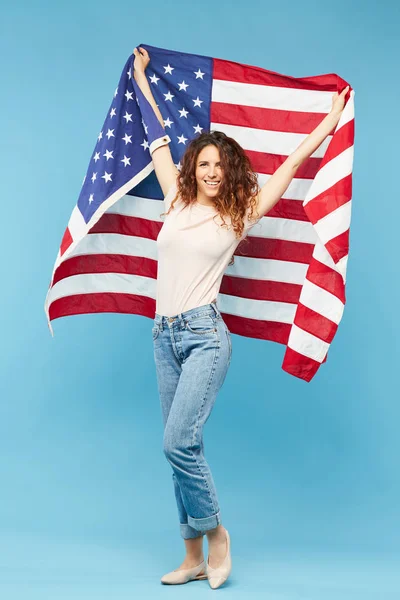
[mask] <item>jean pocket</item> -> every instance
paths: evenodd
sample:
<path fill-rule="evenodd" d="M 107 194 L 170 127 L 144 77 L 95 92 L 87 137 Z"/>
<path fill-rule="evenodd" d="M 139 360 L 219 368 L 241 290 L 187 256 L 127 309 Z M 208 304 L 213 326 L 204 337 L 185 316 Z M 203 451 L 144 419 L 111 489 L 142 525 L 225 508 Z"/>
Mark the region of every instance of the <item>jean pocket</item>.
<path fill-rule="evenodd" d="M 198 315 L 189 320 L 186 324 L 186 328 L 191 332 L 195 334 L 202 335 L 208 334 L 216 332 L 216 325 L 214 319 L 209 315 Z"/>
<path fill-rule="evenodd" d="M 152 336 L 154 342 L 157 338 L 160 332 L 160 326 L 157 324 L 155 324 L 152 329 Z"/>

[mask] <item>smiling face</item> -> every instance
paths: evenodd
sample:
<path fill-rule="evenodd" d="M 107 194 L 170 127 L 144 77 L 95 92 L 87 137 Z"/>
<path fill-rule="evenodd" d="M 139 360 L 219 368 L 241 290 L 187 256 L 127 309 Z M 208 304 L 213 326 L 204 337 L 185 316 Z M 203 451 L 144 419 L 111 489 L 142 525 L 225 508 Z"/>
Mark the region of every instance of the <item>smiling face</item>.
<path fill-rule="evenodd" d="M 223 179 L 223 170 L 220 163 L 220 156 L 218 148 L 213 145 L 208 145 L 202 149 L 197 157 L 196 166 L 197 200 L 205 204 L 211 204 L 210 200 L 216 196 L 217 196 Z"/>

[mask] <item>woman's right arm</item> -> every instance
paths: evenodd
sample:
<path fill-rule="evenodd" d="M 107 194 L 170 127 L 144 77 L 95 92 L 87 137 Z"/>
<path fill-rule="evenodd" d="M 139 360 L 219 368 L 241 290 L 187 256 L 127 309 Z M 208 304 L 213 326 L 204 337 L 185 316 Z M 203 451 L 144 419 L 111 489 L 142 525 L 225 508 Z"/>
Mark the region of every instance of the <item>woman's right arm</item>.
<path fill-rule="evenodd" d="M 166 196 L 171 187 L 176 183 L 176 179 L 179 173 L 173 161 L 169 146 L 165 144 L 152 152 L 152 159 L 158 181 L 162 189 L 164 196 Z M 164 126 L 163 118 L 158 108 L 150 88 L 145 72 L 145 70 L 150 60 L 149 54 L 144 48 L 140 47 L 139 49 L 135 48 L 133 52 L 135 57 L 134 64 L 134 79 L 142 92 L 152 107 L 163 128 Z"/>

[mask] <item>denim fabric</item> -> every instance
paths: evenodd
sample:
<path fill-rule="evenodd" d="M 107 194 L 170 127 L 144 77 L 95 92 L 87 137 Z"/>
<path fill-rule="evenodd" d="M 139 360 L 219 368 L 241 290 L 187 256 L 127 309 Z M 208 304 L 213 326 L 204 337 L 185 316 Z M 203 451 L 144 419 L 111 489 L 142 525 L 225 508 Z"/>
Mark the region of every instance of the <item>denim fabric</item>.
<path fill-rule="evenodd" d="M 215 528 L 221 521 L 220 510 L 215 486 L 209 466 L 204 456 L 203 429 L 215 402 L 217 394 L 225 379 L 231 359 L 232 352 L 230 334 L 214 302 L 184 312 L 173 317 L 162 316 L 156 313 L 152 330 L 156 371 L 164 428 L 163 451 L 172 468 L 172 475 L 179 518 L 181 536 L 186 539 L 203 535 L 205 531 Z"/>

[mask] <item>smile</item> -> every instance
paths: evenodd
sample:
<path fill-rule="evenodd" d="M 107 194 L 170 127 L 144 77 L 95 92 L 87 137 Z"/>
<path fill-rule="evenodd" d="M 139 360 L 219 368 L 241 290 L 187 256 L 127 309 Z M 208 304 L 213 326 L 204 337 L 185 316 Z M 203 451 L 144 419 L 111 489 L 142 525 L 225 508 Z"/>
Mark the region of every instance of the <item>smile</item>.
<path fill-rule="evenodd" d="M 220 183 L 219 181 L 217 182 L 205 181 L 206 184 L 211 187 L 216 187 Z"/>

